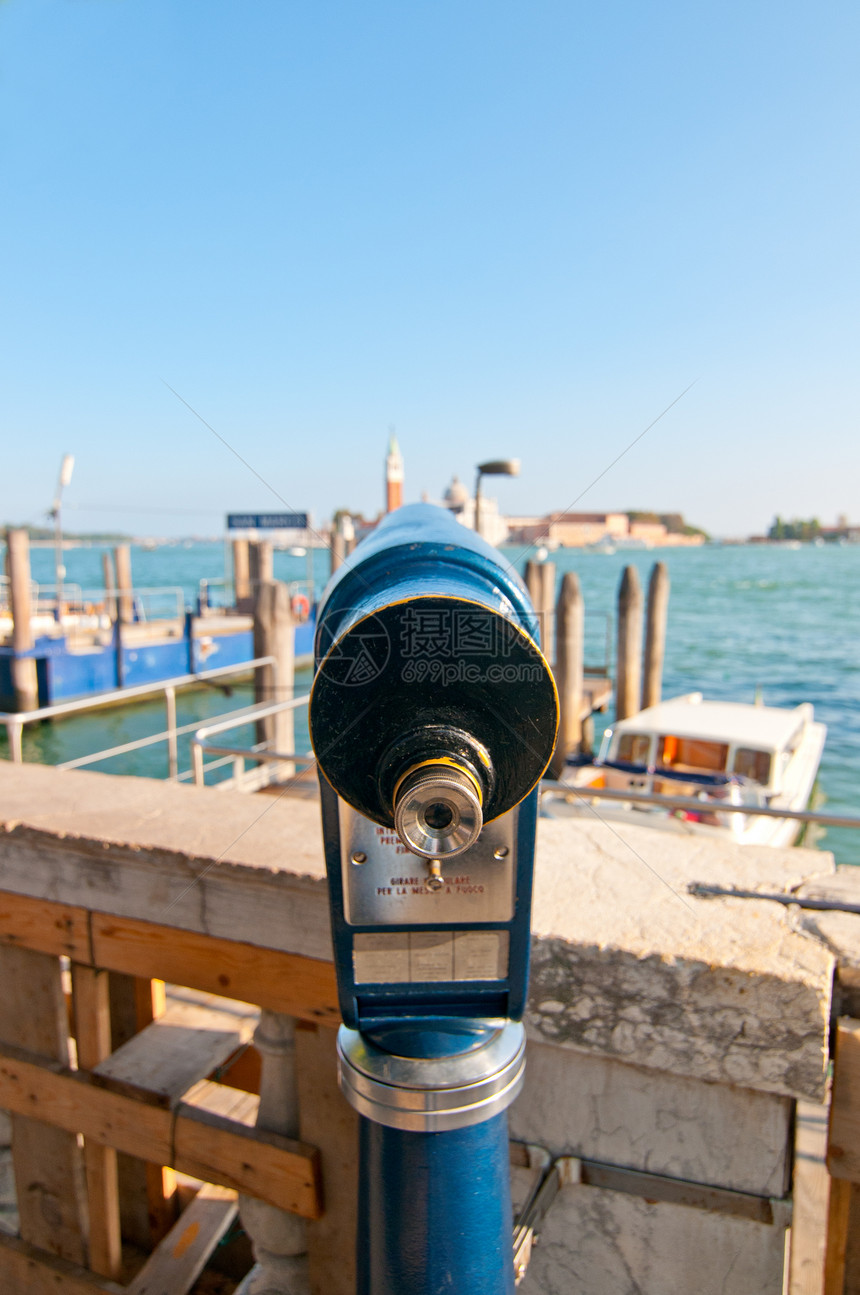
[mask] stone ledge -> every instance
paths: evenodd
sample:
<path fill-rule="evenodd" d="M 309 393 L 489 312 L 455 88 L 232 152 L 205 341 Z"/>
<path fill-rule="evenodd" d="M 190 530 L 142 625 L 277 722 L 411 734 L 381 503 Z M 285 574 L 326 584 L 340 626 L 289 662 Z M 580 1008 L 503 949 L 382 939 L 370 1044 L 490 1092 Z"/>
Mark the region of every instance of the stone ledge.
<path fill-rule="evenodd" d="M 533 967 L 528 1024 L 531 1037 L 673 1074 L 822 1100 L 835 955 L 796 925 L 789 910 L 765 901 L 696 899 L 685 893 L 689 881 L 706 881 L 768 891 L 787 888 L 834 870 L 831 855 L 807 850 L 778 850 L 597 822 L 540 820 L 533 918 Z M 0 888 L 317 958 L 332 956 L 318 806 L 313 803 L 26 765 L 0 765 Z"/>
<path fill-rule="evenodd" d="M 683 1076 L 821 1100 L 824 1092 L 834 961 L 833 953 L 794 926 L 788 910 L 765 900 L 699 899 L 687 894 L 688 883 L 699 881 L 766 891 L 800 885 L 806 879 L 833 872 L 832 855 L 809 850 L 739 847 L 721 839 L 660 833 L 659 829 L 570 819 L 540 821 L 539 867 L 532 923 L 532 968 L 528 1027 L 532 1037 Z"/>

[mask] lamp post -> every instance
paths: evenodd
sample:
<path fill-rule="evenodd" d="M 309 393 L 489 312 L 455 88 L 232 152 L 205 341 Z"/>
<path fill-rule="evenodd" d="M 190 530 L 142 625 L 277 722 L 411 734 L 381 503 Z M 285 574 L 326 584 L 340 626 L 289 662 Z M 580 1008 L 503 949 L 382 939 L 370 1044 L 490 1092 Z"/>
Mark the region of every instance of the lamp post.
<path fill-rule="evenodd" d="M 520 469 L 520 461 L 516 459 L 488 461 L 477 466 L 477 474 L 475 492 L 475 528 L 476 534 L 481 535 L 481 485 L 482 477 L 486 475 L 499 475 L 518 476 Z"/>
<path fill-rule="evenodd" d="M 55 618 L 62 627 L 62 603 L 63 581 L 65 574 L 65 567 L 63 563 L 62 540 L 61 507 L 63 489 L 70 484 L 74 465 L 74 457 L 67 453 L 62 460 L 58 480 L 56 493 L 50 514 L 54 521 L 55 529 L 55 565 L 56 603 Z"/>

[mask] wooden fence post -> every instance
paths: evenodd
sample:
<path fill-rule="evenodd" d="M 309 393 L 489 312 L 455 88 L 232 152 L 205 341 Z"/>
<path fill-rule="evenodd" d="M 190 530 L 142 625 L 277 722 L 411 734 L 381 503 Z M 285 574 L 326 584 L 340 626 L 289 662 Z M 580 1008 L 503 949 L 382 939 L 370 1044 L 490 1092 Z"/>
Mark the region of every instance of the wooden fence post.
<path fill-rule="evenodd" d="M 665 654 L 667 618 L 670 584 L 668 570 L 664 562 L 655 562 L 650 575 L 647 602 L 644 662 L 641 709 L 655 705 L 661 700 L 663 666 Z"/>
<path fill-rule="evenodd" d="M 558 778 L 563 770 L 568 756 L 580 748 L 582 733 L 583 678 L 584 668 L 584 603 L 579 579 L 577 573 L 569 572 L 563 576 L 556 612 L 556 634 L 555 677 L 559 695 L 560 711 L 559 733 L 551 767 L 552 774 Z"/>
<path fill-rule="evenodd" d="M 172 1169 L 120 1152 L 117 1156 L 121 1232 L 123 1237 L 141 1249 L 148 1250 L 168 1233 L 176 1218 L 177 1204 L 175 1175 Z M 162 981 L 110 971 L 108 986 L 111 1050 L 115 1051 L 164 1013 L 166 1002 L 165 986 Z"/>
<path fill-rule="evenodd" d="M 87 1262 L 86 1215 L 82 1160 L 75 1134 L 20 1115 L 12 1115 L 13 1162 L 22 1240 L 80 1266 Z M 58 957 L 24 948 L 1 946 L 0 951 L 0 1040 L 69 1066 L 68 1022 Z"/>
<path fill-rule="evenodd" d="M 120 1278 L 122 1259 L 117 1151 L 85 1138 L 83 1148 L 86 1177 L 89 1224 L 89 1266 L 96 1274 L 113 1279 Z M 78 1066 L 91 1071 L 112 1052 L 108 972 L 73 961 L 71 968 L 73 1003 Z"/>
<path fill-rule="evenodd" d="M 288 586 L 282 582 L 270 581 L 257 586 L 254 619 L 254 657 L 273 656 L 278 665 L 259 667 L 255 674 L 255 700 L 259 703 L 291 700 L 294 693 L 294 628 Z M 268 743 L 269 749 L 290 754 L 295 748 L 293 710 L 284 710 L 257 721 L 257 741 Z M 270 781 L 283 781 L 293 776 L 296 767 L 290 762 L 270 765 Z"/>
<path fill-rule="evenodd" d="M 618 619 L 616 675 L 616 720 L 624 719 L 638 712 L 641 692 L 640 684 L 642 653 L 642 622 L 643 600 L 641 585 L 636 567 L 627 565 L 624 570 L 618 593 Z"/>
<path fill-rule="evenodd" d="M 20 712 L 38 708 L 38 685 L 36 661 L 32 658 L 18 655 L 32 649 L 34 642 L 32 626 L 31 579 L 29 544 L 29 535 L 26 529 L 11 529 L 7 530 L 7 549 L 6 556 L 7 572 L 10 584 L 10 598 L 13 626 L 12 637 L 13 655 L 11 665 L 16 710 Z"/>

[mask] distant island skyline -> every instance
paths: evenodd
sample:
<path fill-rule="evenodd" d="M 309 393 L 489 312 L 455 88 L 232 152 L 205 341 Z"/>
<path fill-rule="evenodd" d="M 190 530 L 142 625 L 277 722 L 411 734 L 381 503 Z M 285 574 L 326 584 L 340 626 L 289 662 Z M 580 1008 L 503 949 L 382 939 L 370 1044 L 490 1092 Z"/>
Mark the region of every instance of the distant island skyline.
<path fill-rule="evenodd" d="M 681 512 L 661 513 L 646 509 L 618 509 L 606 514 L 591 513 L 553 512 L 526 518 L 515 515 L 502 516 L 511 527 L 512 534 L 502 542 L 511 546 L 521 543 L 535 543 L 541 538 L 549 538 L 561 519 L 595 519 L 599 517 L 625 517 L 630 524 L 630 535 L 647 538 L 651 547 L 677 547 L 679 542 L 724 542 L 729 541 L 741 543 L 836 542 L 843 540 L 860 540 L 860 524 L 851 523 L 846 514 L 839 515 L 835 525 L 825 525 L 817 518 L 785 518 L 777 514 L 767 529 L 745 535 L 714 535 L 686 520 Z M 213 543 L 223 541 L 227 531 L 216 532 L 184 531 L 171 534 L 107 529 L 88 531 L 64 528 L 62 535 L 63 548 L 85 545 L 133 544 Z M 0 522 L 0 542 L 5 544 L 6 532 L 11 529 L 27 529 L 32 544 L 40 547 L 55 544 L 54 527 L 23 522 Z M 334 518 L 346 512 L 369 530 L 377 519 L 366 521 L 359 510 L 333 509 L 332 517 L 311 527 L 317 534 L 308 541 L 312 547 L 326 547 Z M 561 547 L 588 547 L 591 541 L 561 540 Z M 665 527 L 667 535 L 664 543 L 654 532 L 654 527 Z M 543 524 L 546 533 L 538 534 Z"/>

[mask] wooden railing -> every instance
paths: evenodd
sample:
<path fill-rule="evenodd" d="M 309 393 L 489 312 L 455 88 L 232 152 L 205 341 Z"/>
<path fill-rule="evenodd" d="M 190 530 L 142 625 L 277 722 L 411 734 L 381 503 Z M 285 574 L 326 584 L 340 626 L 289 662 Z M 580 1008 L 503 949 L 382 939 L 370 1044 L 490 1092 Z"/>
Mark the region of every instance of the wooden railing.
<path fill-rule="evenodd" d="M 860 1288 L 860 1019 L 843 1017 L 837 1023 L 834 1074 L 827 1153 L 827 1164 L 830 1180 L 824 1295 L 849 1295 Z"/>
<path fill-rule="evenodd" d="M 332 1029 L 319 1041 L 316 1031 L 338 1023 L 333 967 L 322 961 L 26 896 L 0 892 L 0 1106 L 12 1115 L 14 1167 L 20 1215 L 20 1239 L 0 1236 L 0 1290 L 113 1295 L 162 1289 L 178 1295 L 188 1290 L 236 1212 L 237 1192 L 310 1221 L 323 1217 L 319 1148 L 259 1126 L 258 1068 L 248 1050 L 257 1012 L 225 1003 L 224 995 L 301 1022 L 295 1038 L 306 1075 L 304 1118 L 323 1127 L 327 1117 L 313 1112 L 336 1100 Z M 174 1223 L 181 1194 L 169 1169 L 207 1184 Z M 164 979 L 200 992 L 159 1004 L 158 984 Z M 135 1241 L 138 1270 L 124 1287 L 118 1281 L 129 1274 L 129 1248 L 122 1240 Z M 149 1236 L 140 1234 L 141 1201 L 130 1198 L 135 1187 L 144 1204 Z M 330 1250 L 333 1191 L 322 1250 Z"/>

